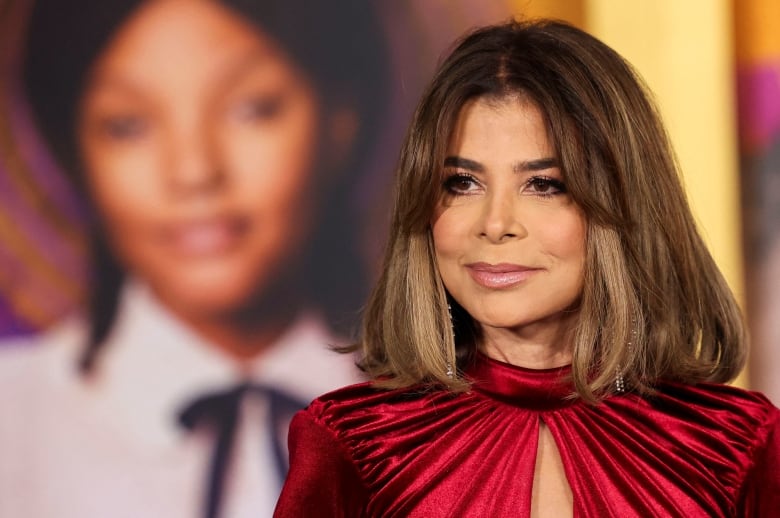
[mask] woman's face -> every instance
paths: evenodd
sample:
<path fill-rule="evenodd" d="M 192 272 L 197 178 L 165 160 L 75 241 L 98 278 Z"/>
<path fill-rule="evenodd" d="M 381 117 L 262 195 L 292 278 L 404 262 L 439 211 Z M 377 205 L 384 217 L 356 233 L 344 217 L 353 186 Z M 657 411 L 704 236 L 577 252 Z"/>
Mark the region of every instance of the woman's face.
<path fill-rule="evenodd" d="M 486 339 L 492 334 L 510 329 L 529 339 L 560 336 L 561 325 L 569 321 L 581 295 L 584 274 L 586 222 L 583 214 L 567 193 L 557 159 L 540 110 L 533 104 L 515 96 L 498 99 L 479 98 L 466 104 L 462 109 L 448 149 L 443 176 L 443 196 L 435 212 L 432 229 L 436 258 L 444 285 L 457 302 L 480 324 Z"/>
<path fill-rule="evenodd" d="M 293 266 L 290 258 L 298 253 L 310 225 L 311 199 L 319 120 L 318 104 L 311 86 L 273 43 L 258 30 L 215 1 L 157 0 L 147 2 L 123 25 L 97 61 L 80 106 L 79 136 L 90 190 L 116 255 L 134 274 L 147 281 L 165 303 L 188 314 L 231 311 L 289 274 Z"/>

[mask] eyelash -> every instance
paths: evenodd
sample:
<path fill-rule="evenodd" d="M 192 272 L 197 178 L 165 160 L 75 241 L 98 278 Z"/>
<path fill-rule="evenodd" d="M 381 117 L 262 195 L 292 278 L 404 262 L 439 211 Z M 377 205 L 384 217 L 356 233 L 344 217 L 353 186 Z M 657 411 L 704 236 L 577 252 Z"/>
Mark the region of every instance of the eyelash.
<path fill-rule="evenodd" d="M 271 94 L 273 95 L 250 96 L 242 100 L 233 107 L 233 114 L 240 119 L 246 121 L 264 121 L 271 120 L 278 116 L 284 108 L 286 100 L 282 94 Z"/>
<path fill-rule="evenodd" d="M 565 185 L 561 180 L 547 176 L 541 175 L 536 175 L 527 179 L 524 184 L 524 189 L 530 187 L 536 189 L 535 195 L 542 197 L 550 197 L 566 193 L 567 191 Z M 445 178 L 443 184 L 444 190 L 451 195 L 459 196 L 468 195 L 469 193 L 467 189 L 459 189 L 456 184 L 468 182 L 470 186 L 479 184 L 479 182 L 473 175 L 466 173 L 454 173 Z M 539 192 L 539 187 L 551 189 L 551 192 Z"/>
<path fill-rule="evenodd" d="M 567 191 L 564 183 L 559 179 L 547 176 L 532 176 L 526 183 L 526 187 L 535 184 L 537 188 L 541 186 L 552 189 L 552 192 L 537 192 L 537 195 L 547 197 L 566 193 Z"/>
<path fill-rule="evenodd" d="M 443 184 L 444 189 L 450 194 L 457 195 L 462 195 L 466 194 L 465 189 L 459 189 L 455 186 L 459 183 L 463 183 L 468 182 L 471 186 L 478 183 L 475 177 L 469 174 L 463 173 L 454 173 L 449 175 L 444 179 Z"/>
<path fill-rule="evenodd" d="M 149 129 L 149 124 L 145 117 L 134 115 L 114 115 L 103 118 L 99 123 L 100 130 L 111 139 L 117 141 L 127 141 L 133 139 L 140 139 Z"/>

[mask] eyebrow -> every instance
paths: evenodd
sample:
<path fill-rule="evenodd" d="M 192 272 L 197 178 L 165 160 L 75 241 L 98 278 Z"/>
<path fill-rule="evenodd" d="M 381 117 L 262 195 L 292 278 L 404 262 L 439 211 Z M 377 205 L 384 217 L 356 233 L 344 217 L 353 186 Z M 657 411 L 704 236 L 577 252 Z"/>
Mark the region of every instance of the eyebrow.
<path fill-rule="evenodd" d="M 475 172 L 483 172 L 484 170 L 483 165 L 476 161 L 456 156 L 447 156 L 444 161 L 444 167 L 453 167 L 460 168 Z"/>
<path fill-rule="evenodd" d="M 543 158 L 518 162 L 512 165 L 512 171 L 516 173 L 525 172 L 534 172 L 559 167 L 559 161 L 553 157 L 547 157 Z M 447 156 L 444 161 L 444 167 L 455 167 L 464 169 L 475 172 L 484 172 L 485 168 L 481 163 L 473 160 L 457 156 Z"/>
<path fill-rule="evenodd" d="M 226 88 L 237 82 L 244 76 L 251 72 L 253 67 L 258 65 L 267 63 L 274 57 L 274 51 L 267 49 L 257 49 L 246 53 L 242 56 L 227 63 L 221 70 L 221 80 L 217 85 L 216 89 L 221 90 Z M 283 63 L 287 60 L 291 66 L 295 65 L 290 60 L 280 55 L 276 58 Z"/>
<path fill-rule="evenodd" d="M 553 157 L 547 157 L 543 158 L 515 163 L 512 168 L 513 172 L 531 172 L 540 171 L 557 167 L 559 167 L 559 161 Z"/>
<path fill-rule="evenodd" d="M 221 91 L 235 83 L 254 66 L 267 60 L 273 53 L 265 49 L 261 50 L 253 49 L 253 50 L 225 63 L 215 75 L 222 77 L 214 86 L 214 91 Z M 144 97 L 144 87 L 139 85 L 134 79 L 119 75 L 98 73 L 93 76 L 91 85 L 88 84 L 87 88 L 92 88 L 96 91 L 103 89 L 113 88 L 138 97 Z"/>

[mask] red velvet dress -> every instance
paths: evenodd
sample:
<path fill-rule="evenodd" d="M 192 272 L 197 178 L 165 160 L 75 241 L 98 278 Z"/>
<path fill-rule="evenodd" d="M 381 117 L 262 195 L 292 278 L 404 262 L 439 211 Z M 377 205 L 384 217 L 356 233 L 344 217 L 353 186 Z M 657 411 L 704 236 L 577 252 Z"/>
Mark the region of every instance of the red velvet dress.
<path fill-rule="evenodd" d="M 660 385 L 656 396 L 644 398 L 631 394 L 612 396 L 596 406 L 565 398 L 572 389 L 563 379 L 570 369 L 533 370 L 518 368 L 480 356 L 467 375 L 475 382 L 470 393 L 454 394 L 441 390 L 417 390 L 377 391 L 367 383 L 345 388 L 319 398 L 294 418 L 289 435 L 291 463 L 290 471 L 275 512 L 276 517 L 525 517 L 529 516 L 539 425 L 544 421 L 555 439 L 573 495 L 574 517 L 780 517 L 780 411 L 759 394 L 721 385 Z"/>

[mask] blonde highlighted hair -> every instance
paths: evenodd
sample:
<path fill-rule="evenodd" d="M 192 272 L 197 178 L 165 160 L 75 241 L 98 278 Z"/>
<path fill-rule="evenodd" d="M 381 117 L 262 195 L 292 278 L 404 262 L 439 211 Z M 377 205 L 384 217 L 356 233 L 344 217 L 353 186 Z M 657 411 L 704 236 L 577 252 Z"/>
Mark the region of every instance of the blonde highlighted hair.
<path fill-rule="evenodd" d="M 689 383 L 731 380 L 744 363 L 746 339 L 742 317 L 732 294 L 699 235 L 682 187 L 673 150 L 649 93 L 630 65 L 609 47 L 585 32 L 561 22 L 540 20 L 508 23 L 482 28 L 463 37 L 440 66 L 418 106 L 401 151 L 396 178 L 391 226 L 380 276 L 366 308 L 360 344 L 364 368 L 384 387 L 403 387 L 421 383 L 441 384 L 456 392 L 469 387 L 466 379 L 447 376 L 448 366 L 465 367 L 479 340 L 479 327 L 465 311 L 449 300 L 436 267 L 430 223 L 442 190 L 441 173 L 449 139 L 463 105 L 472 98 L 521 95 L 542 109 L 568 191 L 587 217 L 586 266 L 579 321 L 574 331 L 572 376 L 577 394 L 590 402 L 611 393 L 618 370 L 632 389 L 645 393 L 661 378 Z M 453 305 L 453 320 L 448 311 L 448 303 Z"/>

